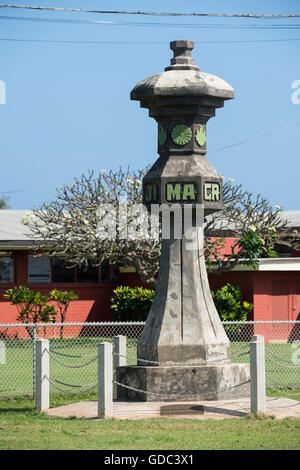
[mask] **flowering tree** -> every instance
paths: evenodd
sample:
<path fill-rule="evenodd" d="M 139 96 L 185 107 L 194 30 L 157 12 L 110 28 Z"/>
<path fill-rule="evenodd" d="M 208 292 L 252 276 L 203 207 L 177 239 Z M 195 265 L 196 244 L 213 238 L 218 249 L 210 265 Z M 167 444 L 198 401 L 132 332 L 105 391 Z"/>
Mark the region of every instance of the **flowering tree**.
<path fill-rule="evenodd" d="M 206 238 L 206 249 L 208 270 L 218 274 L 232 269 L 240 262 L 254 267 L 258 265 L 259 258 L 276 257 L 278 248 L 283 245 L 297 249 L 300 249 L 300 241 L 299 234 L 296 230 L 290 231 L 287 220 L 282 217 L 282 209 L 277 204 L 274 209 L 269 203 L 267 199 L 260 195 L 255 195 L 246 190 L 240 185 L 233 184 L 233 180 L 229 179 L 223 186 L 224 207 L 222 211 L 216 212 L 207 218 L 206 234 L 213 238 Z M 231 253 L 222 254 L 225 236 L 232 236 L 235 240 L 231 247 Z"/>
<path fill-rule="evenodd" d="M 147 215 L 142 207 L 141 180 L 147 169 L 131 172 L 120 168 L 117 172 L 103 170 L 96 175 L 92 170 L 87 174 L 75 179 L 72 185 L 66 185 L 57 191 L 57 199 L 50 203 L 43 203 L 41 207 L 25 217 L 24 222 L 31 230 L 32 236 L 36 241 L 35 247 L 37 251 L 47 252 L 49 256 L 64 259 L 75 265 L 87 266 L 90 261 L 97 265 L 107 260 L 111 263 L 117 263 L 123 266 L 134 266 L 144 281 L 151 280 L 157 271 L 160 253 L 160 241 L 151 239 L 146 233 L 138 239 L 128 236 L 124 236 L 124 228 L 133 224 L 137 230 L 141 228 L 147 219 Z M 114 237 L 106 237 L 102 236 L 101 230 L 108 227 L 114 218 L 115 224 L 115 230 Z M 138 210 L 131 213 L 130 208 L 137 203 Z M 122 209 L 122 205 L 129 209 L 126 214 Z"/>
<path fill-rule="evenodd" d="M 141 181 L 148 168 L 136 171 L 124 170 L 120 168 L 117 172 L 101 170 L 97 175 L 92 171 L 75 179 L 73 184 L 64 186 L 57 191 L 57 197 L 52 203 L 44 203 L 23 221 L 31 230 L 36 249 L 77 265 L 87 266 L 90 261 L 97 265 L 107 260 L 111 263 L 116 263 L 122 266 L 133 266 L 144 281 L 151 281 L 157 272 L 160 254 L 160 236 L 153 240 L 146 230 L 140 237 L 124 236 L 124 232 L 132 225 L 138 230 L 146 227 L 148 219 L 141 203 L 142 199 Z M 207 217 L 205 229 L 206 239 L 206 253 L 208 269 L 218 273 L 232 269 L 239 261 L 256 266 L 260 257 L 276 256 L 275 245 L 279 243 L 299 244 L 299 235 L 288 233 L 287 222 L 282 219 L 280 206 L 272 208 L 266 199 L 259 195 L 255 196 L 243 189 L 241 185 L 235 185 L 231 179 L 223 184 L 224 209 Z M 224 255 L 220 249 L 224 244 L 224 236 L 229 234 L 236 239 L 231 248 L 231 253 Z M 102 236 L 101 229 L 111 228 L 114 233 L 113 237 Z M 130 211 L 134 204 L 138 204 L 134 212 Z"/>

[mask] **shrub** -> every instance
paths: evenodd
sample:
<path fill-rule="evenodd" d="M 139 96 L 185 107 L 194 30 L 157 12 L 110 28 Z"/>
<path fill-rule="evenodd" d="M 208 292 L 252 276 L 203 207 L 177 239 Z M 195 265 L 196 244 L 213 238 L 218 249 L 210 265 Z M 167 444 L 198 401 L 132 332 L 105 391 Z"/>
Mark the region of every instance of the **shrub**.
<path fill-rule="evenodd" d="M 246 301 L 243 301 L 242 296 L 240 289 L 238 285 L 234 286 L 228 282 L 227 284 L 218 290 L 211 292 L 217 310 L 222 321 L 247 321 L 247 315 L 251 312 L 253 308 L 253 304 Z M 241 332 L 242 328 L 237 325 L 227 326 L 226 324 L 225 328 L 226 332 L 230 337 L 230 339 L 237 339 L 237 335 Z"/>
<path fill-rule="evenodd" d="M 131 288 L 127 286 L 120 286 L 114 291 L 114 295 L 111 300 L 111 307 L 114 311 L 114 320 L 121 321 L 146 321 L 154 296 L 154 290 L 145 289 L 141 287 Z M 234 286 L 228 283 L 220 289 L 211 292 L 217 310 L 222 321 L 246 321 L 248 313 L 253 310 L 253 304 L 243 301 L 241 292 L 239 286 Z M 225 331 L 232 331 L 237 332 L 241 330 L 241 327 L 235 326 L 228 326 Z"/>
<path fill-rule="evenodd" d="M 154 290 L 147 289 L 140 287 L 136 287 L 132 288 L 127 286 L 120 286 L 114 290 L 114 295 L 111 300 L 111 307 L 114 312 L 114 320 L 119 321 L 145 321 L 149 313 L 154 296 Z"/>
<path fill-rule="evenodd" d="M 247 301 L 243 301 L 241 292 L 239 286 L 234 286 L 228 282 L 225 286 L 216 291 L 212 291 L 212 296 L 217 310 L 219 314 L 222 321 L 247 321 L 247 314 L 251 312 L 253 308 L 253 304 L 248 303 Z"/>

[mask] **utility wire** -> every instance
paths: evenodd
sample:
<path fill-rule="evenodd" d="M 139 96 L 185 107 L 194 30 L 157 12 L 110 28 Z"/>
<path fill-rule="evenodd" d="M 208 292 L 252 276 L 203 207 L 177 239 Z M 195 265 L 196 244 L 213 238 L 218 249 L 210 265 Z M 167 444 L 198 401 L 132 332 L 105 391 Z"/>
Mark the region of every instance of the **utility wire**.
<path fill-rule="evenodd" d="M 300 126 L 300 122 L 296 122 L 294 123 L 285 124 L 285 125 L 281 127 L 270 131 L 263 134 L 258 135 L 246 140 L 240 141 L 236 143 L 220 148 L 219 148 L 206 153 L 210 155 L 210 154 L 225 150 L 245 144 L 246 144 L 252 141 L 261 139 L 277 133 L 284 129 L 288 129 L 294 127 Z"/>
<path fill-rule="evenodd" d="M 78 20 L 59 18 L 26 17 L 1 15 L 0 20 L 19 21 L 42 22 L 50 23 L 73 24 L 90 24 L 106 26 L 122 26 L 129 27 L 127 26 L 144 27 L 163 27 L 174 28 L 172 27 L 203 29 L 239 29 L 278 30 L 296 30 L 300 28 L 300 24 L 276 24 L 274 23 L 266 25 L 249 24 L 239 25 L 218 24 L 216 23 L 212 24 L 182 23 L 151 22 L 136 22 L 96 20 Z"/>
<path fill-rule="evenodd" d="M 56 186 L 50 186 L 46 187 L 35 187 L 20 189 L 8 191 L 2 192 L 0 192 L 1 195 L 8 194 L 10 194 L 22 192 L 34 191 L 41 190 L 50 190 L 55 189 L 58 187 Z"/>
<path fill-rule="evenodd" d="M 47 7 L 45 6 L 36 6 L 14 5 L 0 4 L 0 8 L 28 9 L 33 10 L 53 11 L 64 12 L 96 13 L 101 14 L 115 14 L 136 15 L 159 16 L 183 16 L 206 17 L 215 17 L 238 18 L 296 18 L 300 17 L 300 14 L 225 14 L 209 13 L 187 12 L 155 12 L 139 11 L 105 10 L 76 9 L 72 8 Z"/>
<path fill-rule="evenodd" d="M 241 141 L 238 142 L 225 147 L 220 148 L 206 153 L 209 155 L 213 153 L 221 151 L 244 144 L 249 143 L 254 140 L 261 139 L 277 133 L 286 128 L 290 128 L 296 126 L 300 126 L 300 122 L 294 122 L 296 123 L 292 123 L 286 124 L 280 128 L 278 128 L 260 135 Z M 31 191 L 57 189 L 58 185 L 54 186 L 40 187 L 35 187 L 23 189 L 12 190 L 10 191 L 0 192 L 0 195 L 10 194 L 14 193 Z M 60 186 L 66 186 L 66 184 L 64 184 Z M 93 181 L 95 181 L 99 178 L 97 178 Z"/>
<path fill-rule="evenodd" d="M 9 38 L 0 38 L 0 41 L 17 42 L 41 43 L 58 44 L 82 44 L 121 45 L 156 45 L 169 44 L 168 41 L 147 42 L 133 41 L 92 41 L 70 40 L 55 40 L 33 39 Z M 250 40 L 213 41 L 194 41 L 195 44 L 203 44 L 207 45 L 212 44 L 241 44 L 254 43 L 277 42 L 300 41 L 300 38 L 288 38 L 288 39 Z"/>

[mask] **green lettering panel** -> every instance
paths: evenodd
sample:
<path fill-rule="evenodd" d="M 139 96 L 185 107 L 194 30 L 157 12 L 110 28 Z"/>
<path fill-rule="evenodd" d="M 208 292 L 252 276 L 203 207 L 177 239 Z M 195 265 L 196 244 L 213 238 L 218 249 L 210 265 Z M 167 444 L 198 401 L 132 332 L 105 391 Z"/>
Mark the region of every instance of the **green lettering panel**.
<path fill-rule="evenodd" d="M 218 183 L 211 182 L 207 182 L 205 183 L 204 184 L 204 194 L 203 196 L 205 201 L 214 202 L 216 202 L 220 201 L 221 194 L 220 189 L 220 184 Z"/>
<path fill-rule="evenodd" d="M 174 183 L 167 183 L 166 188 L 166 197 L 167 201 L 173 202 L 174 201 L 180 201 L 181 197 L 181 187 L 180 183 L 172 184 Z"/>

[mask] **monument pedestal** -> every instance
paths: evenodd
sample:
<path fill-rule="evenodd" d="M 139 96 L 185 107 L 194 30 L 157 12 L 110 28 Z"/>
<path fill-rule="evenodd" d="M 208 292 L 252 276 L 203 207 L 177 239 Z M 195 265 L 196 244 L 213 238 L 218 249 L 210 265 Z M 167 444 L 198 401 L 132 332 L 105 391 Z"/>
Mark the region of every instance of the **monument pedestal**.
<path fill-rule="evenodd" d="M 197 366 L 125 366 L 117 368 L 117 382 L 121 383 L 130 387 L 147 392 L 147 393 L 138 392 L 121 386 L 117 386 L 117 399 L 123 401 L 179 401 L 211 400 L 234 399 L 248 397 L 250 396 L 250 368 L 249 364 L 229 364 L 221 364 Z"/>

